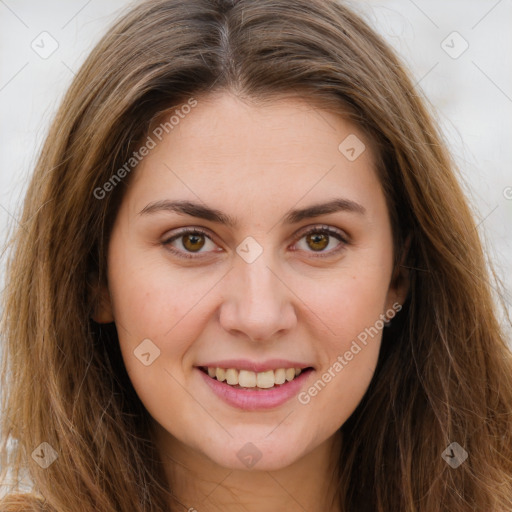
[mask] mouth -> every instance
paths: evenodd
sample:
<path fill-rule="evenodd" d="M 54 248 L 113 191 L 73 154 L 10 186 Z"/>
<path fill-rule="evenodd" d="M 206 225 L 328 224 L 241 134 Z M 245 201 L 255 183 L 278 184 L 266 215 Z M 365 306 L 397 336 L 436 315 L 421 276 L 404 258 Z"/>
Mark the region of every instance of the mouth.
<path fill-rule="evenodd" d="M 262 391 L 276 389 L 281 387 L 295 380 L 302 374 L 308 373 L 314 369 L 311 367 L 299 368 L 301 367 L 283 368 L 279 368 L 259 372 L 243 369 L 202 366 L 197 368 L 212 379 L 225 384 L 235 389 L 250 391 Z"/>

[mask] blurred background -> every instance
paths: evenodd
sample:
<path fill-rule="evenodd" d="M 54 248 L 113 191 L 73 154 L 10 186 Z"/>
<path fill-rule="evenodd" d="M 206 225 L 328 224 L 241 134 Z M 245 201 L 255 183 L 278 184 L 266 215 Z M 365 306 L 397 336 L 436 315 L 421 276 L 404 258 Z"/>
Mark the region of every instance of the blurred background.
<path fill-rule="evenodd" d="M 488 248 L 490 258 L 505 286 L 503 292 L 508 310 L 512 314 L 512 121 L 512 62 L 508 56 L 512 47 L 512 2 L 507 0 L 353 0 L 348 3 L 376 28 L 399 53 L 408 65 L 421 92 L 429 101 L 462 172 L 466 191 L 474 207 L 479 224 L 478 228 Z M 124 0 L 47 0 L 43 2 L 32 0 L 0 0 L 0 240 L 3 245 L 8 226 L 16 226 L 23 196 L 39 149 L 61 98 L 84 59 L 108 27 L 131 3 Z M 0 293 L 4 286 L 3 258 L 0 262 Z"/>

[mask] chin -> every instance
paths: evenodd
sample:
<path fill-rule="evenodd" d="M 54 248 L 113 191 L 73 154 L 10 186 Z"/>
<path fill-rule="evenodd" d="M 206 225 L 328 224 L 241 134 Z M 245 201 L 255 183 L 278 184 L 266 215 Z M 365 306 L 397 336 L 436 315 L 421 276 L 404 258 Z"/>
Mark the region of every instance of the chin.
<path fill-rule="evenodd" d="M 225 441 L 216 446 L 210 445 L 204 453 L 209 458 L 215 463 L 225 468 L 235 470 L 262 471 L 273 471 L 282 469 L 292 464 L 304 455 L 304 443 L 299 441 L 289 435 L 265 439 L 265 434 L 252 441 L 250 436 L 246 436 L 242 438 L 235 438 L 226 443 Z"/>

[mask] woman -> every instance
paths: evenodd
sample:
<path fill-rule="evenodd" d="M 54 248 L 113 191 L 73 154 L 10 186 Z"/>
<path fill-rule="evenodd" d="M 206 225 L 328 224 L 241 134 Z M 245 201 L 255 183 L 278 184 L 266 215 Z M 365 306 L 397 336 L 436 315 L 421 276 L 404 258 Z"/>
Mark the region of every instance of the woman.
<path fill-rule="evenodd" d="M 435 511 L 509 511 L 512 507 L 512 358 L 498 322 L 481 244 L 444 143 L 396 55 L 362 20 L 338 2 L 315 0 L 206 1 L 153 0 L 134 6 L 97 45 L 74 80 L 54 121 L 26 196 L 21 228 L 13 239 L 4 307 L 3 426 L 3 469 L 26 471 L 35 486 L 32 494 L 9 493 L 0 510 L 105 511 L 224 510 Z"/>

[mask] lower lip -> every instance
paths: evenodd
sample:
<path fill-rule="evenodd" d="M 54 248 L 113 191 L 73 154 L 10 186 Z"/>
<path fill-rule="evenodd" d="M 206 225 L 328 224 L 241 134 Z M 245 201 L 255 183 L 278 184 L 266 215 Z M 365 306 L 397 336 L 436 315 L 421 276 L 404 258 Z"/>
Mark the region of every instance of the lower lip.
<path fill-rule="evenodd" d="M 200 369 L 197 369 L 202 376 L 206 383 L 215 394 L 231 406 L 245 410 L 254 410 L 269 409 L 277 407 L 283 404 L 298 394 L 305 381 L 313 371 L 311 369 L 301 373 L 298 377 L 279 386 L 271 389 L 263 390 L 258 390 L 254 388 L 244 389 L 235 388 L 223 382 L 220 382 L 210 377 Z"/>

